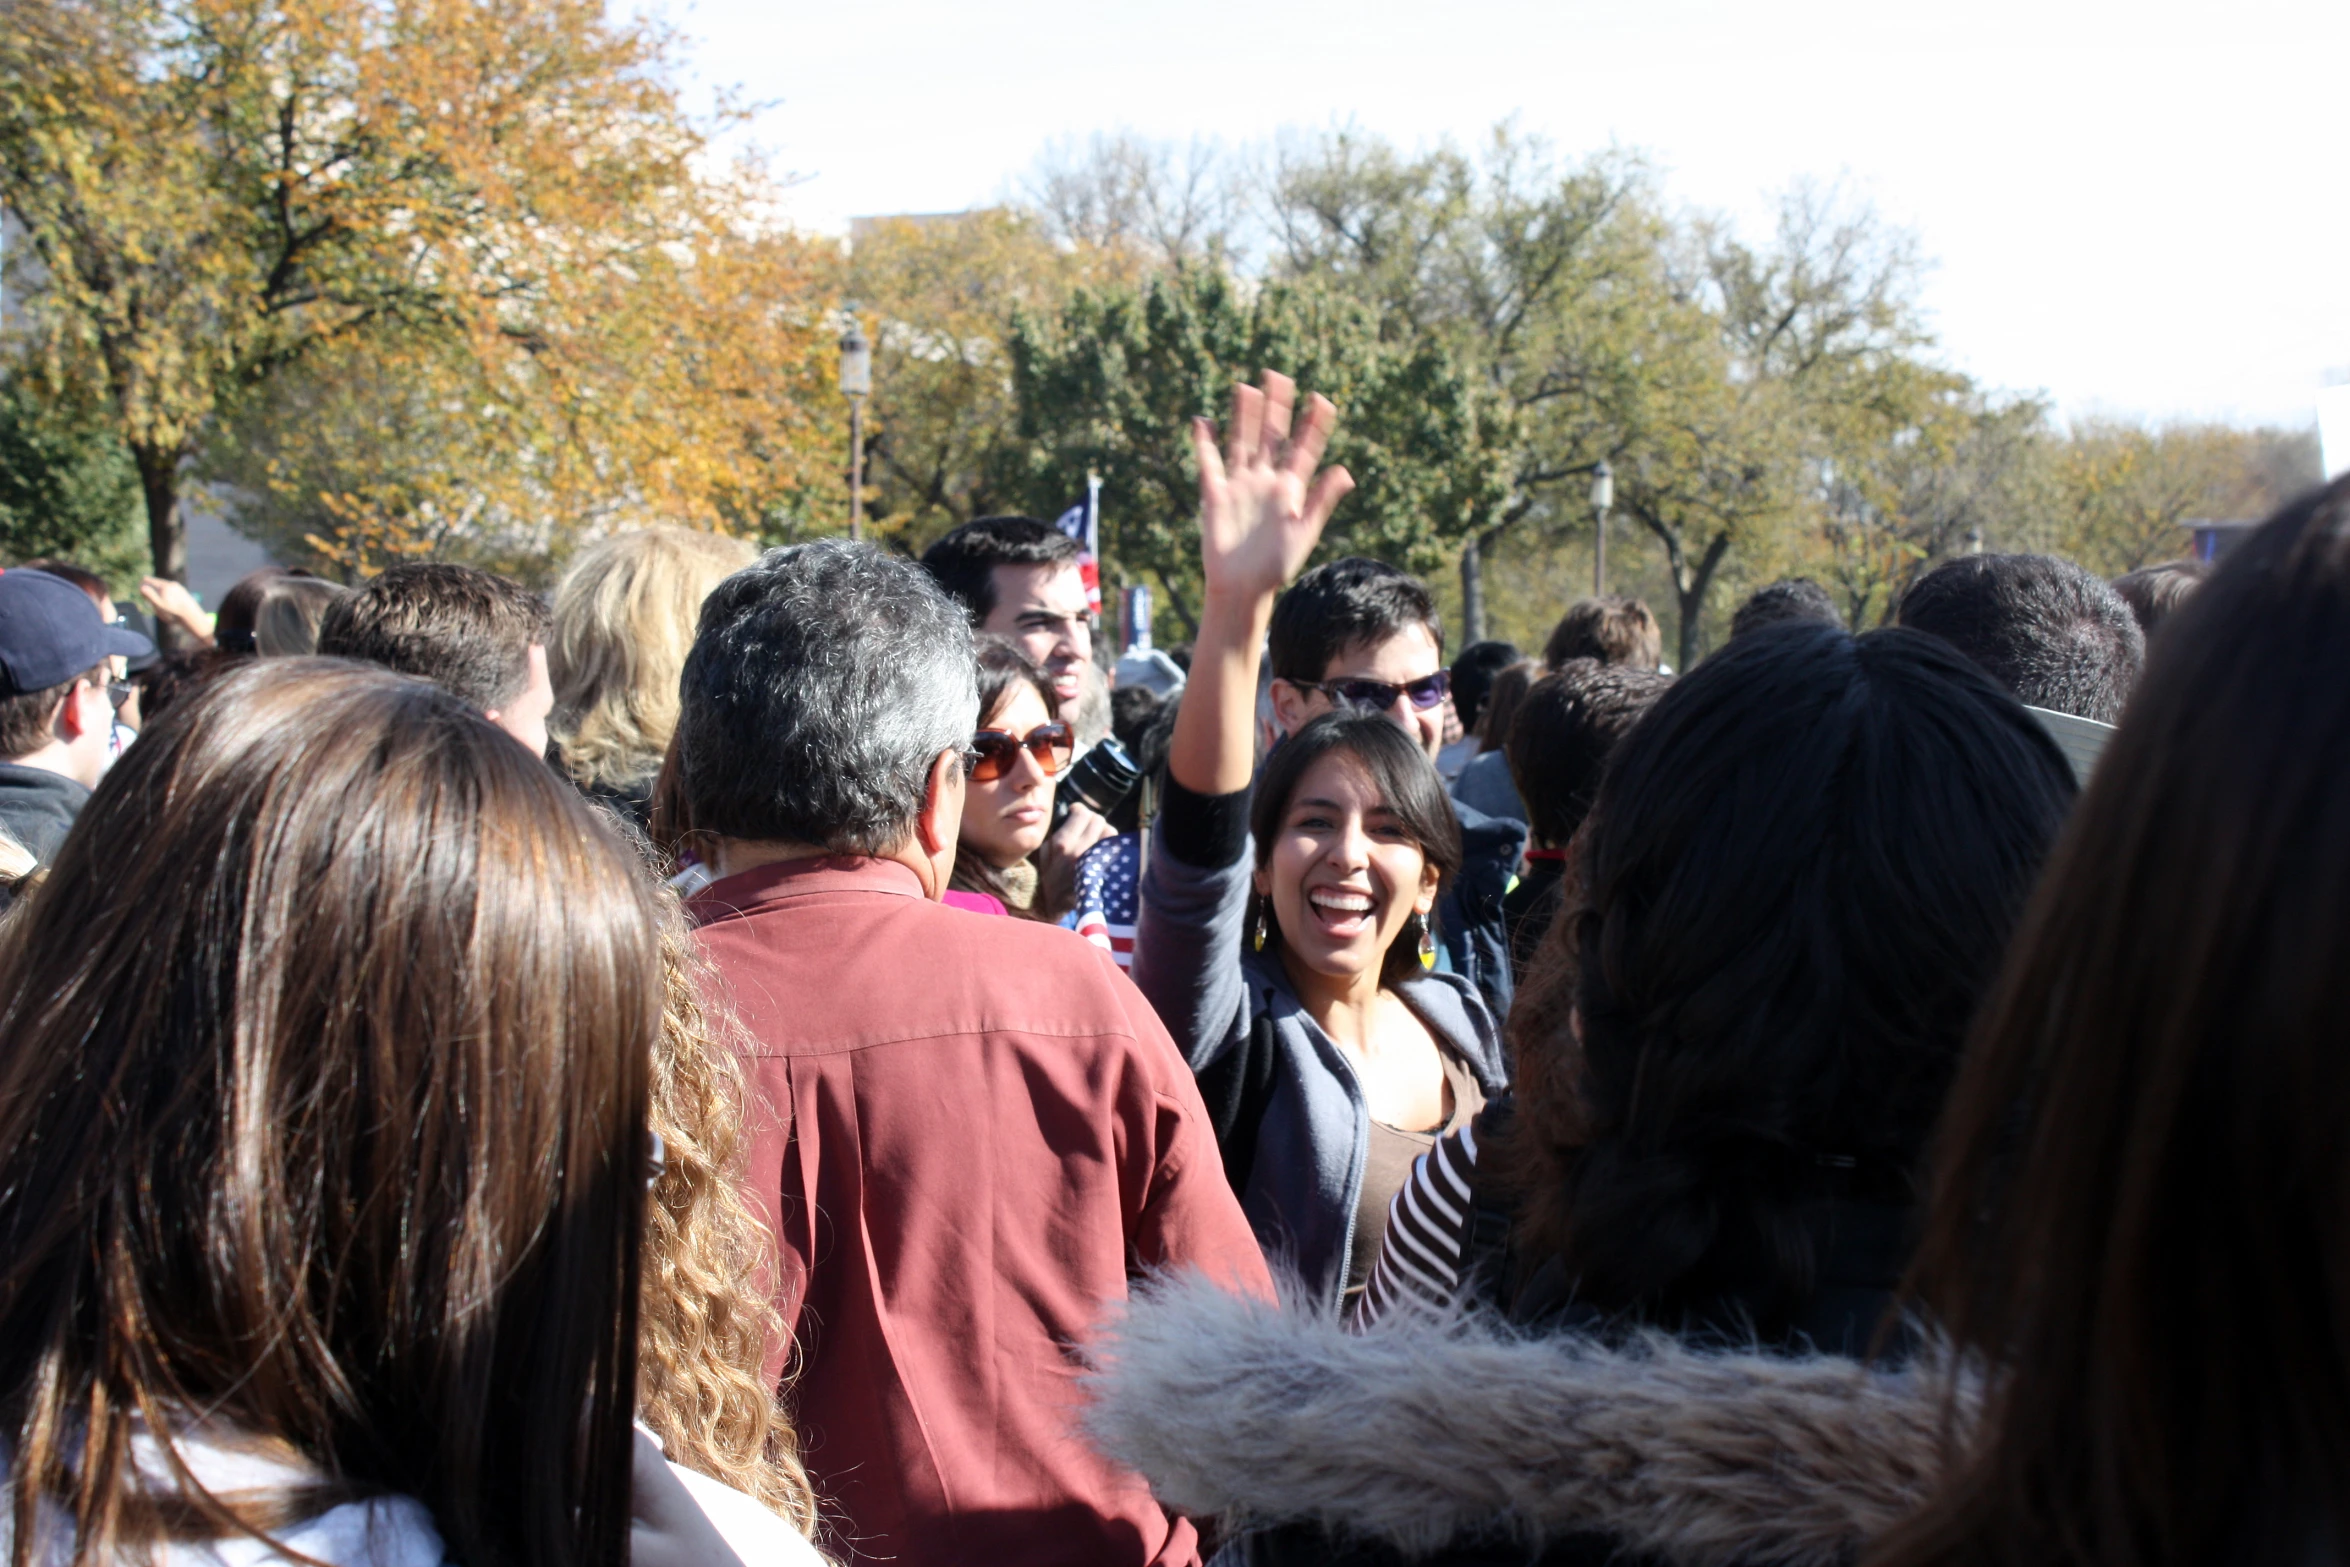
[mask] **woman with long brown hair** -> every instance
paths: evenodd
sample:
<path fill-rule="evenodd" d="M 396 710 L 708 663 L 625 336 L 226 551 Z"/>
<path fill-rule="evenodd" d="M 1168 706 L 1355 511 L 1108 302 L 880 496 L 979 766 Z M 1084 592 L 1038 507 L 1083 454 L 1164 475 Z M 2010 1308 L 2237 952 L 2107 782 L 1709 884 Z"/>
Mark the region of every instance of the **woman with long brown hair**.
<path fill-rule="evenodd" d="M 455 699 L 419 681 L 292 658 L 229 674 L 155 726 L 102 784 L 45 882 L 0 933 L 0 1447 L 6 1458 L 5 1529 L 13 1565 L 192 1554 L 495 1567 L 599 1567 L 733 1559 L 672 1479 L 634 1444 L 640 1230 L 652 1149 L 645 1130 L 647 1075 L 664 1003 L 655 910 L 618 843 L 547 769 Z"/>
<path fill-rule="evenodd" d="M 2334 1559 L 2350 1526 L 2350 1052 L 2344 1049 L 2350 921 L 2350 485 L 2345 479 L 2289 508 L 2232 553 L 2154 641 L 2145 675 L 2027 916 L 1953 1099 L 1933 1212 L 1918 1260 L 1925 1301 L 1989 1371 L 1987 1400 L 1964 1460 L 1924 1516 L 1879 1556 L 1902 1567 L 1971 1563 L 2151 1564 Z"/>

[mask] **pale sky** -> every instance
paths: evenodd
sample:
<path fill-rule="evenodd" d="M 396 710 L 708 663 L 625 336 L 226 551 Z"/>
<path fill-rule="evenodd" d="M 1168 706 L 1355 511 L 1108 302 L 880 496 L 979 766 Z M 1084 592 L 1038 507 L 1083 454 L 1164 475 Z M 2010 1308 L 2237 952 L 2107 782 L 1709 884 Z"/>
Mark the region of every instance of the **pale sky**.
<path fill-rule="evenodd" d="M 773 103 L 754 131 L 776 167 L 809 177 L 787 199 L 795 223 L 837 232 L 850 214 L 954 210 L 999 199 L 1052 139 L 1125 129 L 1153 138 L 1248 140 L 1350 123 L 1412 146 L 1446 136 L 1469 142 L 1506 115 L 1572 153 L 1618 144 L 1650 155 L 1670 201 L 1732 215 L 1762 239 L 1774 196 L 1799 177 L 1841 183 L 1916 235 L 1933 266 L 1923 291 L 1947 361 L 1998 388 L 2047 391 L 2063 413 L 2309 424 L 2326 375 L 2350 376 L 2350 11 L 2347 0 L 1979 0 L 1930 8 L 1880 0 L 1468 0 L 1411 6 L 1387 0 L 1085 4 L 1074 0 L 872 0 L 833 6 L 771 0 L 671 0 L 661 13 L 685 35 L 698 77 Z"/>

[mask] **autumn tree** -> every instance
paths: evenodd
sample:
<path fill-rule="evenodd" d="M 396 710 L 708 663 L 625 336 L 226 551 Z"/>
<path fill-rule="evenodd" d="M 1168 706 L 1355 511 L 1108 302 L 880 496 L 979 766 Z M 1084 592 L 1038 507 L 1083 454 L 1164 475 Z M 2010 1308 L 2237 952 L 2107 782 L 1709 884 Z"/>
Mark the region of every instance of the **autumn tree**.
<path fill-rule="evenodd" d="M 18 0 L 0 37 L 0 197 L 25 229 L 33 354 L 51 383 L 101 397 L 140 474 L 154 570 L 177 577 L 185 564 L 179 497 L 189 464 L 216 432 L 235 429 L 274 380 L 300 367 L 319 377 L 355 364 L 424 398 L 412 412 L 482 481 L 550 430 L 567 439 L 489 505 L 523 534 L 568 526 L 561 509 L 579 494 L 638 496 L 651 508 L 680 496 L 702 517 L 778 504 L 772 469 L 795 470 L 792 384 L 821 324 L 774 284 L 778 275 L 695 167 L 705 143 L 668 84 L 665 36 L 585 0 Z M 395 485 L 352 502 L 395 551 L 431 499 L 394 495 Z M 696 353 L 771 345 L 796 311 L 798 346 L 774 366 L 736 362 L 702 377 Z M 739 313 L 664 335 L 662 302 L 683 301 L 689 316 L 725 297 Z M 603 439 L 632 421 L 682 422 L 694 437 L 651 442 Z M 701 402 L 682 417 L 671 398 L 682 389 Z M 428 464 L 399 482 L 434 483 Z M 492 438 L 502 421 L 522 438 Z"/>
<path fill-rule="evenodd" d="M 1196 488 L 1187 421 L 1220 413 L 1234 383 L 1273 365 L 1295 375 L 1303 392 L 1327 394 L 1342 410 L 1330 460 L 1346 464 L 1358 485 L 1323 538 L 1323 555 L 1368 554 L 1415 571 L 1431 571 L 1488 521 L 1507 495 L 1508 410 L 1493 403 L 1435 344 L 1386 342 L 1373 313 L 1360 302 L 1324 288 L 1282 283 L 1247 291 L 1219 269 L 1178 268 L 1141 286 L 1079 291 L 1054 318 L 1020 318 L 1011 341 L 1017 436 L 1004 482 L 1030 509 L 1048 516 L 1083 496 L 1087 472 L 1101 473 L 1104 570 L 1110 581 L 1157 583 L 1179 620 L 1192 627 L 1197 585 Z"/>
<path fill-rule="evenodd" d="M 2109 420 L 2087 420 L 2071 428 L 2060 461 L 2059 541 L 2064 552 L 2103 574 L 2116 575 L 2183 554 L 2188 546 L 2187 524 L 2202 520 L 2259 520 L 2321 477 L 2313 440 L 2304 433 L 2185 422 L 2153 427 Z"/>

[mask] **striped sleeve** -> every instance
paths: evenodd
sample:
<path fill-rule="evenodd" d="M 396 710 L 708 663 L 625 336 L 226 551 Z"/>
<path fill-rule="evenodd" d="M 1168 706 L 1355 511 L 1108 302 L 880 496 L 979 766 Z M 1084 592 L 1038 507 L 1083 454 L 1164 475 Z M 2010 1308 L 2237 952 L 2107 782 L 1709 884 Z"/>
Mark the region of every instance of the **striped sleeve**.
<path fill-rule="evenodd" d="M 1401 1307 L 1448 1307 L 1459 1292 L 1461 1262 L 1471 1221 L 1471 1176 L 1478 1158 L 1473 1120 L 1442 1137 L 1414 1162 L 1407 1179 L 1391 1201 L 1384 1239 L 1367 1284 L 1351 1309 L 1350 1326 L 1359 1331 Z"/>

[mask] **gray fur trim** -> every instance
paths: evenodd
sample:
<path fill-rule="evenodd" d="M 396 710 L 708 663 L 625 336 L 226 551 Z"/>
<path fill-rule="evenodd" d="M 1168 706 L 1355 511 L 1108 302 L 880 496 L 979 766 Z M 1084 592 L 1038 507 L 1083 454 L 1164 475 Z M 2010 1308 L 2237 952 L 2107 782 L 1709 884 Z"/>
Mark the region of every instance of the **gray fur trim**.
<path fill-rule="evenodd" d="M 1339 1526 L 1422 1555 L 1469 1531 L 1500 1528 L 1531 1541 L 1587 1532 L 1610 1537 L 1626 1550 L 1696 1567 L 1763 1560 L 1798 1567 L 1839 1564 L 1922 1502 L 1943 1468 L 1944 1379 L 1934 1372 L 1874 1373 L 1847 1359 L 1694 1352 L 1661 1335 L 1618 1350 L 1576 1337 L 1529 1338 L 1485 1319 L 1401 1314 L 1363 1335 L 1348 1334 L 1330 1314 L 1237 1298 L 1192 1275 L 1150 1286 L 1105 1331 L 1090 1359 L 1088 1427 L 1102 1452 L 1145 1475 L 1167 1506 L 1237 1528 L 1299 1520 Z"/>

